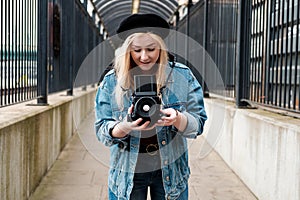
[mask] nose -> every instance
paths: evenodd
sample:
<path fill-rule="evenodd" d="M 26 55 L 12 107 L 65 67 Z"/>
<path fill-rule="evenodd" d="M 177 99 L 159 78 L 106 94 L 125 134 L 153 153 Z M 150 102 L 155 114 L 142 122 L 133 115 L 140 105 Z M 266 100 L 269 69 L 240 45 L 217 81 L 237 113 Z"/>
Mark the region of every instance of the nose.
<path fill-rule="evenodd" d="M 144 61 L 148 59 L 148 55 L 146 51 L 144 50 L 142 50 L 141 53 L 141 60 Z"/>

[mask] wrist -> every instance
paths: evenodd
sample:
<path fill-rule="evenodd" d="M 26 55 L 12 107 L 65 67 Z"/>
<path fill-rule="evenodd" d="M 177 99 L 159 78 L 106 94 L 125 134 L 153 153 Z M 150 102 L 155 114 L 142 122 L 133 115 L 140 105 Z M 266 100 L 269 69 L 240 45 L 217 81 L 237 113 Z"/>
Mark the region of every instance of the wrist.
<path fill-rule="evenodd" d="M 113 132 L 113 136 L 121 138 L 121 137 L 125 137 L 131 130 L 124 122 L 121 122 L 119 123 L 114 127 Z"/>
<path fill-rule="evenodd" d="M 176 113 L 176 120 L 174 124 L 174 125 L 178 130 L 182 132 L 183 131 L 184 131 L 187 125 L 187 120 L 186 116 L 179 111 L 175 109 Z"/>
<path fill-rule="evenodd" d="M 176 113 L 176 121 L 180 116 L 179 115 L 179 111 L 176 109 L 174 109 Z"/>

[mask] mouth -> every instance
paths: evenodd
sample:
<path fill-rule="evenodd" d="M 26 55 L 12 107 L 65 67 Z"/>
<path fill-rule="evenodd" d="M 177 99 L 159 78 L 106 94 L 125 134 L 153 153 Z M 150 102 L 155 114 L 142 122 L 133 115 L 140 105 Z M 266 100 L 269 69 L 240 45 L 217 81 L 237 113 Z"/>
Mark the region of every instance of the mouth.
<path fill-rule="evenodd" d="M 152 63 L 150 62 L 144 62 L 140 61 L 141 64 L 144 65 L 148 65 Z"/>

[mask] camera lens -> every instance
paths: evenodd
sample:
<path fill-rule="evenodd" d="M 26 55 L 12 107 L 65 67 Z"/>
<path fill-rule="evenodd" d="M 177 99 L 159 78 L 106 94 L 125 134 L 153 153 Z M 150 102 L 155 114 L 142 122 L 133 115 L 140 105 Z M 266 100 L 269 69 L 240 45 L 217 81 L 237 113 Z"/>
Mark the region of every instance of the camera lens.
<path fill-rule="evenodd" d="M 151 97 L 142 97 L 136 102 L 135 107 L 136 108 L 135 110 L 138 115 L 142 117 L 151 117 L 156 111 L 156 107 L 155 105 L 157 104 L 155 100 Z"/>

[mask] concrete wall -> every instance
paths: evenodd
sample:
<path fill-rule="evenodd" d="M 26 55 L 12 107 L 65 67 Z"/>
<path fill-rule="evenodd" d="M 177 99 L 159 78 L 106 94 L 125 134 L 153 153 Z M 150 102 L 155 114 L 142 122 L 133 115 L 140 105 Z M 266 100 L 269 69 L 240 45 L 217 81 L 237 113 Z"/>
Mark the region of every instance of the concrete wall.
<path fill-rule="evenodd" d="M 65 92 L 50 95 L 48 100 L 49 106 L 36 106 L 36 100 L 11 106 L 0 108 L 0 186 L 0 200 L 17 200 L 27 199 L 39 183 L 47 171 L 52 165 L 60 153 L 62 149 L 75 131 L 77 126 L 94 107 L 95 89 L 91 88 L 86 91 L 75 91 L 73 96 L 66 96 Z"/>
<path fill-rule="evenodd" d="M 205 131 L 205 136 L 209 142 L 223 158 L 232 169 L 252 191 L 260 200 L 280 200 L 285 199 L 296 200 L 300 200 L 300 119 L 290 117 L 259 109 L 237 109 L 233 103 L 226 102 L 213 99 L 206 99 L 205 101 L 209 119 Z"/>

